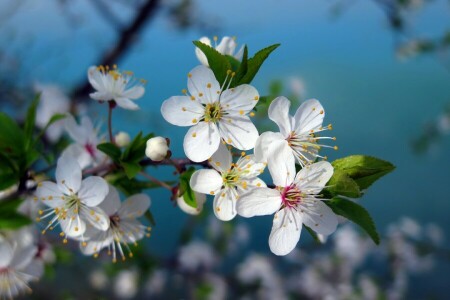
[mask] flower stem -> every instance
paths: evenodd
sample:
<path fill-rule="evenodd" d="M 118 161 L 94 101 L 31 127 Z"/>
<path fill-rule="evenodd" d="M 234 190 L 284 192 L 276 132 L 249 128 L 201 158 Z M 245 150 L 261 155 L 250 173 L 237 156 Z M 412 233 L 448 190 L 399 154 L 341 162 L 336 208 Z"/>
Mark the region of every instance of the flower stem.
<path fill-rule="evenodd" d="M 164 182 L 159 180 L 156 178 L 144 172 L 140 172 L 140 174 L 149 180 L 172 192 L 172 187 Z"/>
<path fill-rule="evenodd" d="M 113 101 L 109 101 L 108 104 L 108 129 L 110 141 L 111 143 L 115 144 L 115 141 L 112 132 L 112 111 L 115 106 L 115 102 Z"/>

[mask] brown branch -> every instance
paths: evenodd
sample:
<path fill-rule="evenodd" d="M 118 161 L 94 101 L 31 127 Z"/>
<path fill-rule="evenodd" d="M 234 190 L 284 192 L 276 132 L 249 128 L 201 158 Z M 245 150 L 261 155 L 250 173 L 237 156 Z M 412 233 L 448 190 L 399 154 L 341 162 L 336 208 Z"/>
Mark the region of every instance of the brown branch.
<path fill-rule="evenodd" d="M 120 34 L 114 48 L 103 53 L 98 61 L 97 65 L 113 65 L 119 61 L 136 40 L 139 34 L 155 14 L 159 7 L 160 0 L 149 0 L 140 7 L 134 19 Z M 84 98 L 91 90 L 90 83 L 86 80 L 73 90 L 71 97 L 73 102 L 82 101 Z"/>

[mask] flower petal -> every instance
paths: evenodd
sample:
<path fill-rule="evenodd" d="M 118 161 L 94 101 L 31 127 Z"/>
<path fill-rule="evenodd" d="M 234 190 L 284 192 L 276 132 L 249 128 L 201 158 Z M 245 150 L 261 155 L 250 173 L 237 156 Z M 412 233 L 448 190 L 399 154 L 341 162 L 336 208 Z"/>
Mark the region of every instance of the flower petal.
<path fill-rule="evenodd" d="M 268 158 L 268 168 L 273 180 L 273 182 L 276 186 L 285 187 L 289 185 L 293 182 L 295 175 L 295 159 L 291 149 L 288 144 L 285 140 L 280 140 L 273 142 L 269 149 Z"/>
<path fill-rule="evenodd" d="M 298 173 L 295 178 L 294 182 L 299 188 L 299 189 L 308 194 L 316 194 L 323 190 L 323 189 L 332 176 L 334 171 L 333 166 L 329 162 L 325 161 L 322 161 L 303 167 Z"/>
<path fill-rule="evenodd" d="M 190 185 L 193 190 L 200 193 L 214 195 L 221 189 L 223 182 L 221 175 L 215 170 L 211 169 L 201 169 L 203 170 L 198 170 L 192 174 L 190 181 Z"/>
<path fill-rule="evenodd" d="M 201 162 L 206 160 L 210 158 L 217 150 L 219 146 L 220 138 L 219 131 L 217 127 L 214 123 L 201 122 L 196 125 L 190 128 L 185 136 L 183 145 L 186 156 L 191 160 L 195 162 Z"/>
<path fill-rule="evenodd" d="M 59 222 L 61 228 L 67 236 L 67 237 L 74 238 L 83 235 L 86 230 L 86 223 L 81 218 L 79 219 L 72 220 L 72 218 L 68 218 L 64 219 L 61 219 Z"/>
<path fill-rule="evenodd" d="M 206 195 L 202 193 L 194 192 L 195 194 L 196 199 L 197 207 L 195 208 L 187 204 L 184 199 L 183 196 L 177 198 L 177 203 L 179 208 L 184 212 L 191 215 L 199 215 L 203 209 L 204 204 L 206 201 Z"/>
<path fill-rule="evenodd" d="M 296 246 L 300 238 L 301 231 L 302 227 L 302 220 L 300 215 L 294 210 L 287 208 L 281 210 L 274 216 L 272 229 L 269 238 L 269 246 L 271 251 L 275 254 L 280 256 L 289 254 Z"/>
<path fill-rule="evenodd" d="M 247 218 L 255 216 L 269 215 L 274 213 L 280 208 L 282 203 L 281 198 L 280 192 L 274 189 L 262 187 L 263 188 L 256 188 L 245 194 L 241 196 L 237 203 L 237 206 L 236 206 L 238 214 L 242 216 Z"/>
<path fill-rule="evenodd" d="M 219 84 L 215 77 L 214 73 L 208 67 L 201 65 L 191 70 L 191 71 L 188 75 L 188 89 L 190 94 L 204 104 L 211 103 L 218 101 L 221 89 Z"/>
<path fill-rule="evenodd" d="M 93 163 L 93 160 L 91 156 L 86 150 L 84 147 L 79 144 L 71 144 L 62 152 L 61 157 L 66 156 L 68 156 L 72 158 L 72 159 L 75 158 L 79 165 L 80 165 L 81 169 L 85 169 Z"/>
<path fill-rule="evenodd" d="M 143 216 L 149 208 L 151 204 L 151 201 L 149 196 L 145 194 L 137 194 L 130 197 L 124 201 L 118 212 L 119 216 L 122 218 L 134 219 Z"/>
<path fill-rule="evenodd" d="M 290 105 L 290 101 L 285 97 L 281 96 L 272 101 L 270 105 L 268 110 L 268 114 L 269 118 L 277 124 L 279 128 L 281 133 L 284 137 L 288 137 L 292 130 L 291 125 L 291 118 L 292 118 L 289 114 Z"/>
<path fill-rule="evenodd" d="M 108 193 L 105 198 L 99 205 L 100 208 L 109 216 L 113 216 L 119 209 L 121 205 L 120 196 L 117 190 L 114 186 L 108 184 L 109 188 L 109 189 Z"/>
<path fill-rule="evenodd" d="M 231 167 L 232 159 L 231 153 L 227 146 L 222 143 L 220 143 L 218 149 L 212 156 L 209 162 L 211 166 L 219 172 L 222 172 L 227 170 Z"/>
<path fill-rule="evenodd" d="M 231 188 L 226 188 L 217 193 L 214 198 L 213 207 L 215 216 L 220 220 L 225 221 L 229 221 L 233 219 L 237 214 L 236 209 L 236 197 L 237 195 L 235 190 Z"/>
<path fill-rule="evenodd" d="M 104 248 L 105 248 L 110 245 L 113 241 L 113 237 L 111 233 L 111 231 L 104 231 L 96 230 L 94 227 L 91 231 L 95 230 L 96 234 L 91 237 L 89 236 L 91 235 L 86 234 L 89 238 L 90 239 L 86 242 L 86 246 L 82 246 L 82 244 L 80 244 L 80 248 L 81 252 L 85 255 L 92 255 L 99 252 Z"/>
<path fill-rule="evenodd" d="M 303 210 L 303 223 L 319 234 L 326 235 L 333 233 L 336 229 L 338 222 L 337 216 L 326 204 L 319 200 L 315 200 L 313 205 L 304 206 L 300 206 L 301 210 Z"/>
<path fill-rule="evenodd" d="M 134 219 L 124 219 L 124 220 L 120 222 L 120 230 L 124 232 L 124 234 L 122 234 L 122 241 L 126 243 L 134 243 L 143 238 L 145 233 L 146 233 L 145 229 L 140 222 Z"/>
<path fill-rule="evenodd" d="M 14 254 L 13 250 L 10 244 L 5 240 L 1 240 L 0 243 L 0 254 L 1 252 L 0 259 L 0 269 L 2 269 L 7 268 L 10 264 L 13 258 L 13 254 Z"/>
<path fill-rule="evenodd" d="M 100 71 L 96 66 L 90 66 L 88 70 L 88 80 L 92 87 L 98 91 L 103 91 L 105 88 L 103 79 L 103 75 Z"/>
<path fill-rule="evenodd" d="M 136 85 L 124 91 L 123 96 L 123 97 L 131 99 L 136 99 L 140 98 L 144 95 L 145 91 L 145 89 L 143 86 L 139 85 Z"/>
<path fill-rule="evenodd" d="M 238 159 L 236 163 L 236 167 L 239 169 L 245 170 L 244 171 L 241 176 L 242 179 L 250 179 L 255 177 L 258 176 L 263 173 L 266 165 L 265 164 L 260 162 L 256 162 L 255 159 L 254 155 L 245 155 Z"/>
<path fill-rule="evenodd" d="M 104 231 L 108 230 L 110 225 L 110 220 L 108 215 L 99 207 L 84 207 L 84 209 L 82 209 L 80 213 L 80 217 L 91 225 L 99 230 Z"/>
<path fill-rule="evenodd" d="M 65 129 L 69 135 L 71 139 L 77 143 L 82 145 L 86 144 L 88 140 L 87 131 L 83 126 L 78 125 L 78 124 L 75 119 L 72 115 L 67 115 L 67 117 L 63 120 Z"/>
<path fill-rule="evenodd" d="M 83 180 L 81 184 L 81 187 L 78 193 L 78 197 L 80 198 L 81 202 L 85 204 L 90 207 L 96 206 L 100 204 L 105 198 L 107 194 L 108 196 L 109 188 L 107 183 L 102 177 L 96 176 L 90 176 Z"/>
<path fill-rule="evenodd" d="M 255 158 L 256 161 L 263 162 L 267 162 L 268 150 L 270 146 L 273 141 L 281 140 L 285 139 L 281 133 L 277 132 L 263 132 L 259 137 L 256 142 L 254 150 Z"/>
<path fill-rule="evenodd" d="M 224 36 L 221 40 L 219 44 L 220 45 L 217 45 L 216 49 L 219 53 L 227 55 L 233 55 L 234 52 L 237 45 L 235 41 L 232 37 L 226 36 Z"/>
<path fill-rule="evenodd" d="M 202 105 L 198 102 L 186 96 L 174 96 L 164 101 L 161 107 L 161 112 L 165 120 L 170 123 L 177 126 L 191 126 L 197 124 L 200 120 L 204 113 L 204 109 Z"/>
<path fill-rule="evenodd" d="M 63 192 L 61 191 L 59 186 L 55 183 L 47 181 L 38 184 L 37 191 L 36 189 L 35 196 L 37 197 L 46 205 L 53 208 L 60 207 L 64 206 L 64 202 L 62 199 L 64 196 Z"/>
<path fill-rule="evenodd" d="M 136 110 L 140 109 L 138 105 L 134 102 L 128 98 L 124 97 L 115 97 L 114 100 L 116 101 L 117 105 L 125 109 L 132 110 Z"/>
<path fill-rule="evenodd" d="M 314 99 L 310 99 L 302 103 L 295 113 L 294 120 L 294 130 L 299 134 L 308 134 L 311 130 L 315 130 L 319 129 L 322 125 L 325 114 L 322 106 L 318 100 Z"/>
<path fill-rule="evenodd" d="M 208 67 L 209 66 L 207 58 L 203 52 L 198 48 L 196 46 L 195 53 L 196 55 L 201 64 Z M 211 42 L 209 38 L 207 37 L 203 37 L 199 39 L 199 41 L 206 45 L 211 46 Z"/>
<path fill-rule="evenodd" d="M 81 184 L 82 177 L 81 168 L 76 159 L 69 156 L 61 156 L 58 160 L 55 174 L 56 182 L 60 190 L 67 195 L 73 194 L 78 192 L 80 188 Z"/>
<path fill-rule="evenodd" d="M 28 266 L 31 262 L 35 256 L 38 251 L 38 250 L 37 246 L 33 245 L 29 245 L 24 247 L 20 247 L 20 246 L 15 249 L 15 253 L 10 265 L 11 268 L 21 270 Z"/>
<path fill-rule="evenodd" d="M 246 114 L 252 110 L 257 103 L 259 99 L 259 94 L 257 90 L 252 86 L 247 84 L 243 84 L 234 88 L 223 91 L 222 95 L 220 97 L 220 102 L 223 108 L 227 111 L 232 111 L 241 115 Z"/>
<path fill-rule="evenodd" d="M 257 129 L 248 116 L 232 115 L 228 115 L 220 120 L 219 125 L 219 129 L 221 137 L 229 144 L 236 148 L 240 150 L 249 150 L 254 148 L 259 135 Z"/>

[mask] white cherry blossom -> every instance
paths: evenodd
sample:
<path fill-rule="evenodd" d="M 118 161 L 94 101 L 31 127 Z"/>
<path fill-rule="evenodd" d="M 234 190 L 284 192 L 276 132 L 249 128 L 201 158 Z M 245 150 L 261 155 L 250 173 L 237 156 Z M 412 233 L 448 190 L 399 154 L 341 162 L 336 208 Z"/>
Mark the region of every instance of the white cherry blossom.
<path fill-rule="evenodd" d="M 237 45 L 234 37 L 224 36 L 221 40 L 219 44 L 217 44 L 218 37 L 217 39 L 216 35 L 213 39 L 215 44 L 213 48 L 222 54 L 227 55 L 233 56 L 235 58 L 240 61 L 242 59 L 244 48 L 242 45 L 240 49 L 236 54 L 235 52 Z M 203 66 L 209 67 L 209 64 L 207 58 L 203 52 L 199 48 L 195 48 L 195 53 L 198 59 Z M 209 46 L 212 46 L 211 40 L 207 37 L 202 37 L 199 41 Z"/>
<path fill-rule="evenodd" d="M 237 210 L 239 215 L 246 217 L 275 214 L 269 241 L 269 245 L 272 252 L 277 255 L 286 255 L 294 249 L 300 238 L 301 229 L 303 224 L 320 234 L 328 235 L 335 231 L 337 224 L 337 217 L 327 205 L 320 198 L 319 194 L 333 174 L 333 168 L 331 164 L 324 161 L 305 166 L 296 175 L 294 159 L 289 148 L 285 147 L 283 141 L 276 141 L 270 151 L 268 158 L 268 166 L 276 189 L 264 188 L 255 189 L 243 195 L 237 203 Z"/>
<path fill-rule="evenodd" d="M 215 195 L 213 204 L 215 216 L 222 221 L 228 221 L 232 219 L 236 216 L 236 203 L 241 195 L 255 188 L 266 187 L 266 184 L 257 176 L 261 174 L 265 168 L 265 164 L 255 162 L 253 155 L 247 155 L 243 153 L 236 163 L 232 163 L 232 155 L 225 145 L 221 144 L 209 161 L 210 165 L 215 169 L 206 169 L 198 170 L 191 176 L 190 185 L 194 191 L 205 194 Z"/>
<path fill-rule="evenodd" d="M 333 129 L 331 125 L 323 127 L 323 121 L 325 114 L 323 107 L 317 99 L 311 99 L 303 102 L 297 110 L 294 116 L 289 115 L 290 101 L 284 97 L 278 97 L 270 104 L 268 112 L 268 117 L 278 125 L 280 132 L 264 132 L 257 140 L 254 151 L 256 159 L 260 161 L 267 161 L 269 151 L 275 143 L 273 141 L 284 141 L 284 147 L 290 150 L 291 155 L 295 158 L 296 162 L 302 166 L 312 163 L 318 158 L 326 158 L 318 154 L 319 150 L 324 147 L 337 149 L 337 146 L 330 146 L 319 143 L 320 141 L 328 139 L 335 140 L 335 137 L 320 137 L 316 135 L 320 132 Z"/>
<path fill-rule="evenodd" d="M 48 218 L 47 225 L 43 232 L 44 233 L 49 229 L 53 229 L 55 225 L 59 224 L 62 230 L 61 236 L 74 237 L 80 237 L 83 241 L 87 223 L 100 230 L 106 231 L 109 227 L 109 218 L 102 209 L 97 206 L 105 199 L 109 189 L 108 185 L 103 178 L 96 176 L 91 176 L 82 180 L 82 174 L 80 166 L 75 159 L 68 156 L 63 156 L 58 159 L 55 176 L 56 178 L 56 183 L 48 181 L 40 182 L 35 193 L 35 198 L 40 200 L 49 208 L 39 211 L 40 217 L 37 218 L 38 221 L 43 220 Z M 63 242 L 67 242 L 66 238 Z"/>
<path fill-rule="evenodd" d="M 98 101 L 115 101 L 117 105 L 125 109 L 134 110 L 139 109 L 139 106 L 135 104 L 133 100 L 136 100 L 140 98 L 144 95 L 145 90 L 144 86 L 145 82 L 144 80 L 137 80 L 130 71 L 120 71 L 115 64 L 111 70 L 108 66 L 91 66 L 88 70 L 88 80 L 96 92 L 90 94 L 91 98 Z"/>
<path fill-rule="evenodd" d="M 150 198 L 144 194 L 137 194 L 130 197 L 123 202 L 120 201 L 120 197 L 118 191 L 113 186 L 109 186 L 109 192 L 104 201 L 98 206 L 105 212 L 109 219 L 110 226 L 105 232 L 96 228 L 88 228 L 85 233 L 86 243 L 81 242 L 81 250 L 84 254 L 97 256 L 100 251 L 106 248 L 108 249 L 108 254 L 112 254 L 113 263 L 117 261 L 117 252 L 121 256 L 122 260 L 126 259 L 124 250 L 127 250 L 130 257 L 133 255 L 127 244 L 134 244 L 145 236 L 150 236 L 150 227 L 144 226 L 136 219 L 142 217 L 149 208 L 151 203 Z"/>
<path fill-rule="evenodd" d="M 259 95 L 256 89 L 250 85 L 244 84 L 231 89 L 226 89 L 233 77 L 232 73 L 221 87 L 210 69 L 204 66 L 197 66 L 188 75 L 188 85 L 189 95 L 186 90 L 184 96 L 173 96 L 162 103 L 161 112 L 166 121 L 176 126 L 191 126 L 184 139 L 183 147 L 188 158 L 196 162 L 206 161 L 218 149 L 221 139 L 239 150 L 249 150 L 253 148 L 258 137 L 258 132 L 248 115 L 254 107 L 259 99 Z"/>
<path fill-rule="evenodd" d="M 189 205 L 185 202 L 183 195 L 177 198 L 177 204 L 180 209 L 184 212 L 191 215 L 198 215 L 202 212 L 204 204 L 206 201 L 206 195 L 201 193 L 195 192 L 194 193 L 196 198 L 196 202 L 197 206 L 196 208 Z"/>

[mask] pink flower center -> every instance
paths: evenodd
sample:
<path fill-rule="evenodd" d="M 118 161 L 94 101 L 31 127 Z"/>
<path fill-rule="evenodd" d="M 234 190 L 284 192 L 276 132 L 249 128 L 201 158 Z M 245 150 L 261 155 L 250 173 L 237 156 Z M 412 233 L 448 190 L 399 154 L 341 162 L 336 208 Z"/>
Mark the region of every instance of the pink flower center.
<path fill-rule="evenodd" d="M 293 184 L 291 185 L 286 187 L 282 190 L 281 195 L 283 205 L 290 208 L 295 207 L 300 203 L 301 203 L 303 194 L 301 192 L 297 187 L 297 186 Z"/>
<path fill-rule="evenodd" d="M 91 157 L 95 157 L 95 155 L 96 149 L 94 145 L 90 144 L 86 144 L 85 147 L 86 151 L 90 154 Z"/>

